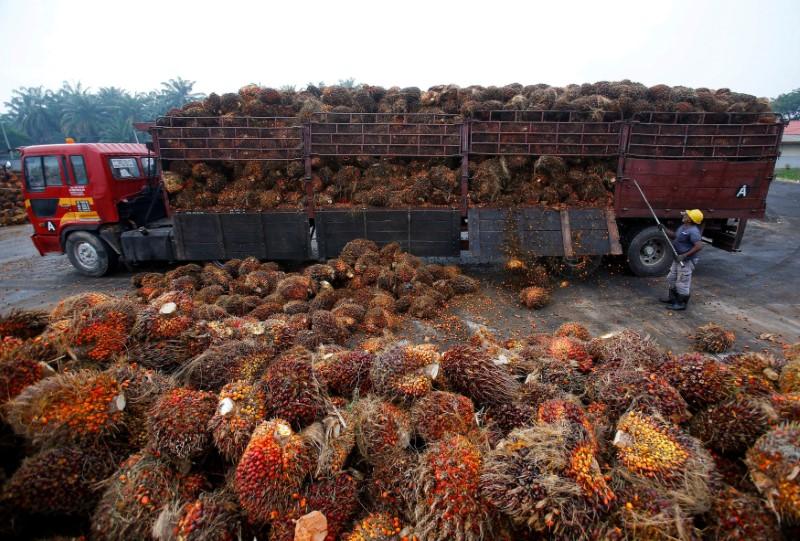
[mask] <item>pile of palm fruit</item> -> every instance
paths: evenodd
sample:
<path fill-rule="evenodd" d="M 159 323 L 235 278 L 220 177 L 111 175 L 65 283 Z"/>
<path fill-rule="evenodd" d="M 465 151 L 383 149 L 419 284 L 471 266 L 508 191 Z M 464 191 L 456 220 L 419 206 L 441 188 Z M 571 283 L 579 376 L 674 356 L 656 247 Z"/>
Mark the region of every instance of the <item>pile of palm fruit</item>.
<path fill-rule="evenodd" d="M 0 381 L 5 481 L 0 492 L 3 536 L 87 536 L 94 539 L 451 540 L 589 539 L 791 539 L 800 518 L 800 346 L 786 347 L 781 358 L 759 353 L 672 355 L 633 329 L 595 338 L 579 323 L 565 323 L 553 332 L 504 341 L 484 326 L 458 345 L 400 340 L 391 332 L 392 321 L 423 303 L 440 313 L 448 295 L 474 291 L 477 284 L 454 268 L 425 264 L 394 248 L 379 250 L 367 241 L 352 241 L 338 259 L 291 274 L 251 258 L 218 266 L 185 265 L 168 272 L 136 275 L 134 294 L 124 299 L 92 292 L 64 299 L 49 313 L 15 311 L 0 319 Z"/>
<path fill-rule="evenodd" d="M 17 225 L 25 223 L 27 219 L 25 212 L 24 201 L 19 180 L 13 173 L 6 176 L 0 173 L 0 226 Z"/>
<path fill-rule="evenodd" d="M 298 91 L 246 86 L 237 93 L 210 94 L 206 99 L 169 111 L 168 116 L 181 117 L 176 125 L 162 119 L 161 126 L 192 125 L 211 128 L 237 125 L 236 117 L 279 117 L 278 127 L 292 127 L 326 113 L 328 122 L 408 122 L 411 133 L 425 133 L 425 123 L 460 122 L 468 118 L 485 119 L 489 111 L 546 111 L 577 112 L 584 121 L 625 120 L 643 112 L 656 111 L 687 114 L 697 112 L 735 114 L 723 121 L 752 122 L 754 117 L 739 113 L 769 113 L 769 101 L 724 89 L 653 86 L 627 81 L 562 86 L 512 84 L 501 87 L 438 85 L 423 91 L 417 87 L 388 89 L 371 85 L 311 87 Z M 458 207 L 461 203 L 460 158 L 380 158 L 360 156 L 339 158 L 317 157 L 313 160 L 311 185 L 315 207 Z M 560 205 L 605 207 L 609 204 L 616 170 L 616 159 L 584 158 L 563 159 L 551 156 L 516 156 L 500 157 L 475 157 L 469 164 L 468 197 L 472 205 L 540 205 L 554 209 Z M 310 204 L 304 185 L 305 169 L 301 160 L 269 162 L 247 161 L 172 161 L 163 175 L 174 207 L 179 210 L 238 210 L 301 209 Z M 300 143 L 288 139 L 300 137 L 290 129 L 272 133 L 286 149 Z M 243 143 L 242 148 L 252 148 L 244 135 L 241 141 L 216 141 L 226 147 Z M 175 143 L 196 148 L 197 140 Z M 161 135 L 168 143 L 170 129 Z M 764 115 L 764 121 L 772 121 L 772 115 Z M 381 117 L 363 116 L 375 113 L 385 115 Z M 698 121 L 688 114 L 686 122 Z M 199 148 L 199 155 L 206 155 L 206 149 Z"/>

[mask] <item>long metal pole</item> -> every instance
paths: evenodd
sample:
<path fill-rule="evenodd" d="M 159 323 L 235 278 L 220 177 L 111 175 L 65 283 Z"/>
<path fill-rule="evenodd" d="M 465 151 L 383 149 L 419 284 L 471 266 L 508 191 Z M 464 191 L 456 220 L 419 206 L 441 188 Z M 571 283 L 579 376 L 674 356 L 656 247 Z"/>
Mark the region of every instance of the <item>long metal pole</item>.
<path fill-rule="evenodd" d="M 642 198 L 646 204 L 649 210 L 660 230 L 664 236 L 674 255 L 677 261 L 678 257 L 678 254 L 671 240 L 667 234 L 653 209 L 643 191 L 638 183 L 635 179 L 631 179 L 639 192 Z M 683 267 L 685 262 L 679 260 L 679 264 Z"/>

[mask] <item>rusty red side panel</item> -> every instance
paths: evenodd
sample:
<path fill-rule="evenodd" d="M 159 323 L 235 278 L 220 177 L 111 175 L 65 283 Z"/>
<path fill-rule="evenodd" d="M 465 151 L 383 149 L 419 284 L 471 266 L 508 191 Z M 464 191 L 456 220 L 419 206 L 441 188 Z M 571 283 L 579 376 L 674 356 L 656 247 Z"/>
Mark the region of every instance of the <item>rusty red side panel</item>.
<path fill-rule="evenodd" d="M 664 217 L 677 217 L 682 210 L 689 208 L 700 208 L 708 218 L 763 218 L 766 206 L 766 197 L 773 174 L 774 159 L 755 161 L 727 161 L 681 160 L 626 158 L 622 178 L 618 180 L 615 191 L 615 213 L 618 218 L 643 217 L 650 216 L 648 209 L 630 179 L 636 179 L 644 191 L 657 214 Z M 745 187 L 746 195 L 742 196 L 741 188 Z"/>

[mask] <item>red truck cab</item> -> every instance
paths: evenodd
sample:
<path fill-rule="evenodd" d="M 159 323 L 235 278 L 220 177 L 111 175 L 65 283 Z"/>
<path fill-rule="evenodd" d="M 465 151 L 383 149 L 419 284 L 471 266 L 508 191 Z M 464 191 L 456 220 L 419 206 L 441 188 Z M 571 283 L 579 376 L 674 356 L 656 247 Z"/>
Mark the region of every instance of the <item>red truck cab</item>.
<path fill-rule="evenodd" d="M 115 240 L 122 231 L 141 224 L 136 223 L 139 205 L 134 204 L 155 182 L 155 160 L 145 145 L 122 143 L 80 143 L 29 146 L 21 149 L 22 171 L 22 186 L 27 214 L 33 228 L 32 240 L 40 254 L 53 253 L 66 253 L 78 270 L 91 275 L 102 275 L 109 269 L 120 254 L 119 245 Z"/>

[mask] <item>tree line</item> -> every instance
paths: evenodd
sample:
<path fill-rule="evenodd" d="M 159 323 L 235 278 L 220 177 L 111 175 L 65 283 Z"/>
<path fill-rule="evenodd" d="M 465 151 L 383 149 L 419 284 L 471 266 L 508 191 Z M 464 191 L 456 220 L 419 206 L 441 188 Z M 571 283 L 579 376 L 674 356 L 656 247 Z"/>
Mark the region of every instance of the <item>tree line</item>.
<path fill-rule="evenodd" d="M 58 90 L 49 90 L 42 87 L 25 87 L 14 90 L 10 101 L 5 102 L 6 111 L 0 118 L 10 148 L 34 144 L 63 143 L 68 136 L 78 142 L 135 142 L 137 135 L 141 139 L 142 135 L 134 133 L 133 122 L 151 120 L 173 108 L 180 107 L 187 102 L 205 97 L 201 94 L 193 92 L 195 82 L 178 77 L 162 83 L 159 89 L 135 94 L 116 87 L 103 87 L 94 92 L 79 83 L 72 85 L 65 82 Z M 6 148 L 6 141 L 0 138 L 0 146 Z"/>

